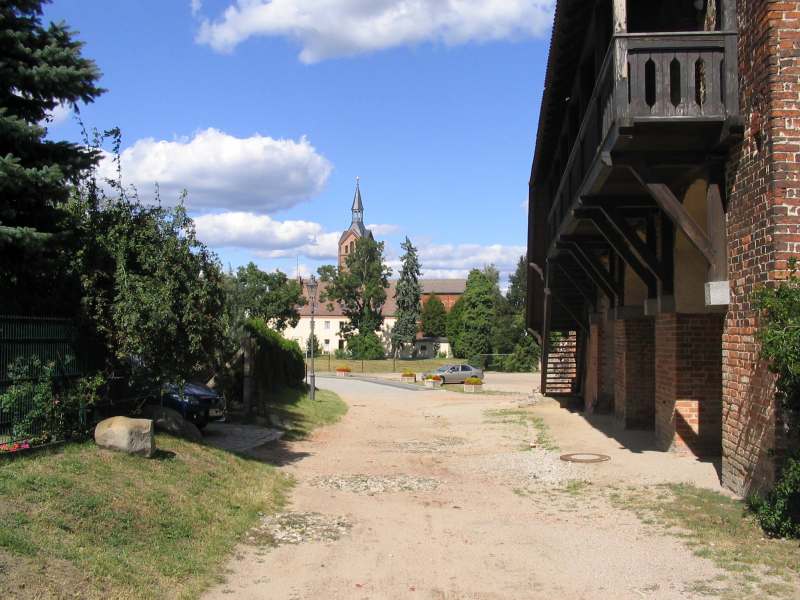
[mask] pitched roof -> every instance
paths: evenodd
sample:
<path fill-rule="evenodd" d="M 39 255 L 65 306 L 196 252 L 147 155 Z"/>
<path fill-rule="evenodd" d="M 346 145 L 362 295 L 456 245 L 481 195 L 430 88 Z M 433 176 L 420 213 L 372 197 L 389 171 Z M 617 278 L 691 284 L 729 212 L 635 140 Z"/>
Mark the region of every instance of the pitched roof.
<path fill-rule="evenodd" d="M 467 279 L 423 279 L 421 281 L 423 294 L 430 294 L 453 295 L 462 294 L 465 292 Z"/>
<path fill-rule="evenodd" d="M 464 294 L 466 279 L 431 279 L 429 280 L 421 280 L 423 294 Z M 342 306 L 335 302 L 329 307 L 330 302 L 320 302 L 319 299 L 328 286 L 323 282 L 319 282 L 318 296 L 315 317 L 344 317 Z M 387 296 L 382 312 L 384 317 L 394 317 L 397 312 L 397 304 L 395 299 L 397 280 L 390 280 L 388 289 L 386 290 Z M 310 304 L 308 303 L 298 309 L 301 317 L 307 317 L 311 315 Z M 303 288 L 304 295 L 308 300 L 306 287 Z"/>

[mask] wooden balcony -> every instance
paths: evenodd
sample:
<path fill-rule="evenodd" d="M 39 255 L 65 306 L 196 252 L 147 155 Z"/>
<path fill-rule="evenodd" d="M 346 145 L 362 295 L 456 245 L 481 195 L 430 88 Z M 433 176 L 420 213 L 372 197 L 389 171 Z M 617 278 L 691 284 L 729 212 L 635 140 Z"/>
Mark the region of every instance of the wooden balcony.
<path fill-rule="evenodd" d="M 572 136 L 570 149 L 559 180 L 556 173 L 550 180 L 559 181 L 551 200 L 545 228 L 547 255 L 553 255 L 559 236 L 571 232 L 574 227 L 573 213 L 582 197 L 609 193 L 606 188 L 613 170 L 629 161 L 648 163 L 654 155 L 667 162 L 690 164 L 692 158 L 723 150 L 740 127 L 738 94 L 736 32 L 715 32 L 619 34 L 614 36 L 580 120 L 580 126 Z M 617 185 L 613 192 L 623 198 L 627 190 L 623 185 Z M 642 192 L 631 188 L 630 194 Z"/>

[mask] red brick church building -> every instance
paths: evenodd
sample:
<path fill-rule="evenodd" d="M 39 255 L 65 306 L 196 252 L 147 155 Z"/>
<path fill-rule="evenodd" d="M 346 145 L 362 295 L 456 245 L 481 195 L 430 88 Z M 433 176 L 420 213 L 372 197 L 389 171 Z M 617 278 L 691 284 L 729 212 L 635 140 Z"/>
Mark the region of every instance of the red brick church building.
<path fill-rule="evenodd" d="M 721 460 L 722 484 L 742 494 L 772 484 L 787 440 L 775 399 L 773 377 L 760 357 L 756 334 L 759 320 L 752 301 L 753 290 L 787 276 L 787 259 L 800 253 L 800 2 L 755 0 L 558 0 L 530 181 L 528 327 L 544 341 L 543 384 L 547 393 L 582 397 L 587 411 L 613 411 L 623 427 L 652 430 L 656 447 Z"/>

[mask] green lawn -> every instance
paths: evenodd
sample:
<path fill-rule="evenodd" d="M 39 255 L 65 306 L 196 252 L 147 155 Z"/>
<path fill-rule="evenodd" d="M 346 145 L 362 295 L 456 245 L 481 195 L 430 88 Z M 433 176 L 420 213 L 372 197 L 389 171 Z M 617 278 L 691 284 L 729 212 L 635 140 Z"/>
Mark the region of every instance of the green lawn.
<path fill-rule="evenodd" d="M 387 373 L 400 373 L 406 370 L 421 373 L 434 370 L 440 366 L 460 362 L 460 359 L 453 359 L 395 360 L 391 359 L 379 360 L 365 360 L 367 361 L 337 359 L 332 356 L 325 355 L 320 357 L 315 357 L 314 363 L 316 372 L 333 372 L 338 367 L 348 366 L 354 374 Z M 309 366 L 311 361 L 307 359 Z"/>
<path fill-rule="evenodd" d="M 312 402 L 306 390 L 288 388 L 278 393 L 266 403 L 270 413 L 277 414 L 288 426 L 283 439 L 291 441 L 306 438 L 315 428 L 335 423 L 347 412 L 348 408 L 346 403 L 335 393 L 327 390 L 316 390 L 316 399 Z"/>
<path fill-rule="evenodd" d="M 232 549 L 261 514 L 282 508 L 291 482 L 270 465 L 212 448 L 161 435 L 157 436 L 159 455 L 153 460 L 98 449 L 92 442 L 69 445 L 62 450 L 0 462 L 0 597 L 161 598 L 193 598 L 222 575 L 222 569 Z"/>

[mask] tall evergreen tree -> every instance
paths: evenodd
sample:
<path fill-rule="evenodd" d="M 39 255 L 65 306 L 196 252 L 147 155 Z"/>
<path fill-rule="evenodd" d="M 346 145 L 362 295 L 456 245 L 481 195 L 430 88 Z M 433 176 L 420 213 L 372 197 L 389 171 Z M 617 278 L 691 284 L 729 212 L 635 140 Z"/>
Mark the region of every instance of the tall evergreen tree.
<path fill-rule="evenodd" d="M 0 283 L 3 290 L 0 311 L 55 312 L 59 306 L 69 305 L 63 311 L 71 313 L 75 308 L 71 303 L 77 301 L 78 283 L 64 276 L 69 247 L 71 227 L 64 207 L 70 195 L 70 189 L 97 161 L 100 154 L 76 144 L 46 140 L 48 117 L 59 104 L 74 106 L 79 102 L 90 103 L 104 91 L 96 85 L 100 75 L 94 62 L 81 56 L 82 44 L 73 38 L 73 33 L 65 23 L 42 25 L 42 0 L 6 0 L 0 4 L 0 156 Z"/>
<path fill-rule="evenodd" d="M 485 271 L 473 269 L 469 274 L 463 298 L 464 302 L 463 317 L 464 329 L 460 336 L 459 345 L 462 353 L 467 359 L 475 361 L 482 354 L 492 353 L 491 339 L 492 327 L 495 311 L 496 284 Z"/>
<path fill-rule="evenodd" d="M 444 337 L 446 334 L 446 327 L 447 313 L 444 305 L 436 295 L 432 295 L 424 304 L 421 316 L 421 324 L 424 335 L 428 337 Z"/>
<path fill-rule="evenodd" d="M 400 276 L 396 288 L 397 320 L 392 332 L 392 341 L 395 348 L 399 348 L 407 344 L 413 344 L 418 330 L 418 323 L 420 319 L 420 308 L 421 287 L 420 280 L 421 267 L 416 248 L 412 244 L 407 236 L 401 246 L 404 251 L 401 260 Z"/>
<path fill-rule="evenodd" d="M 465 329 L 463 316 L 465 304 L 463 295 L 454 304 L 447 315 L 446 322 L 446 334 L 454 356 L 458 358 L 465 358 L 462 345 L 462 335 Z"/>

